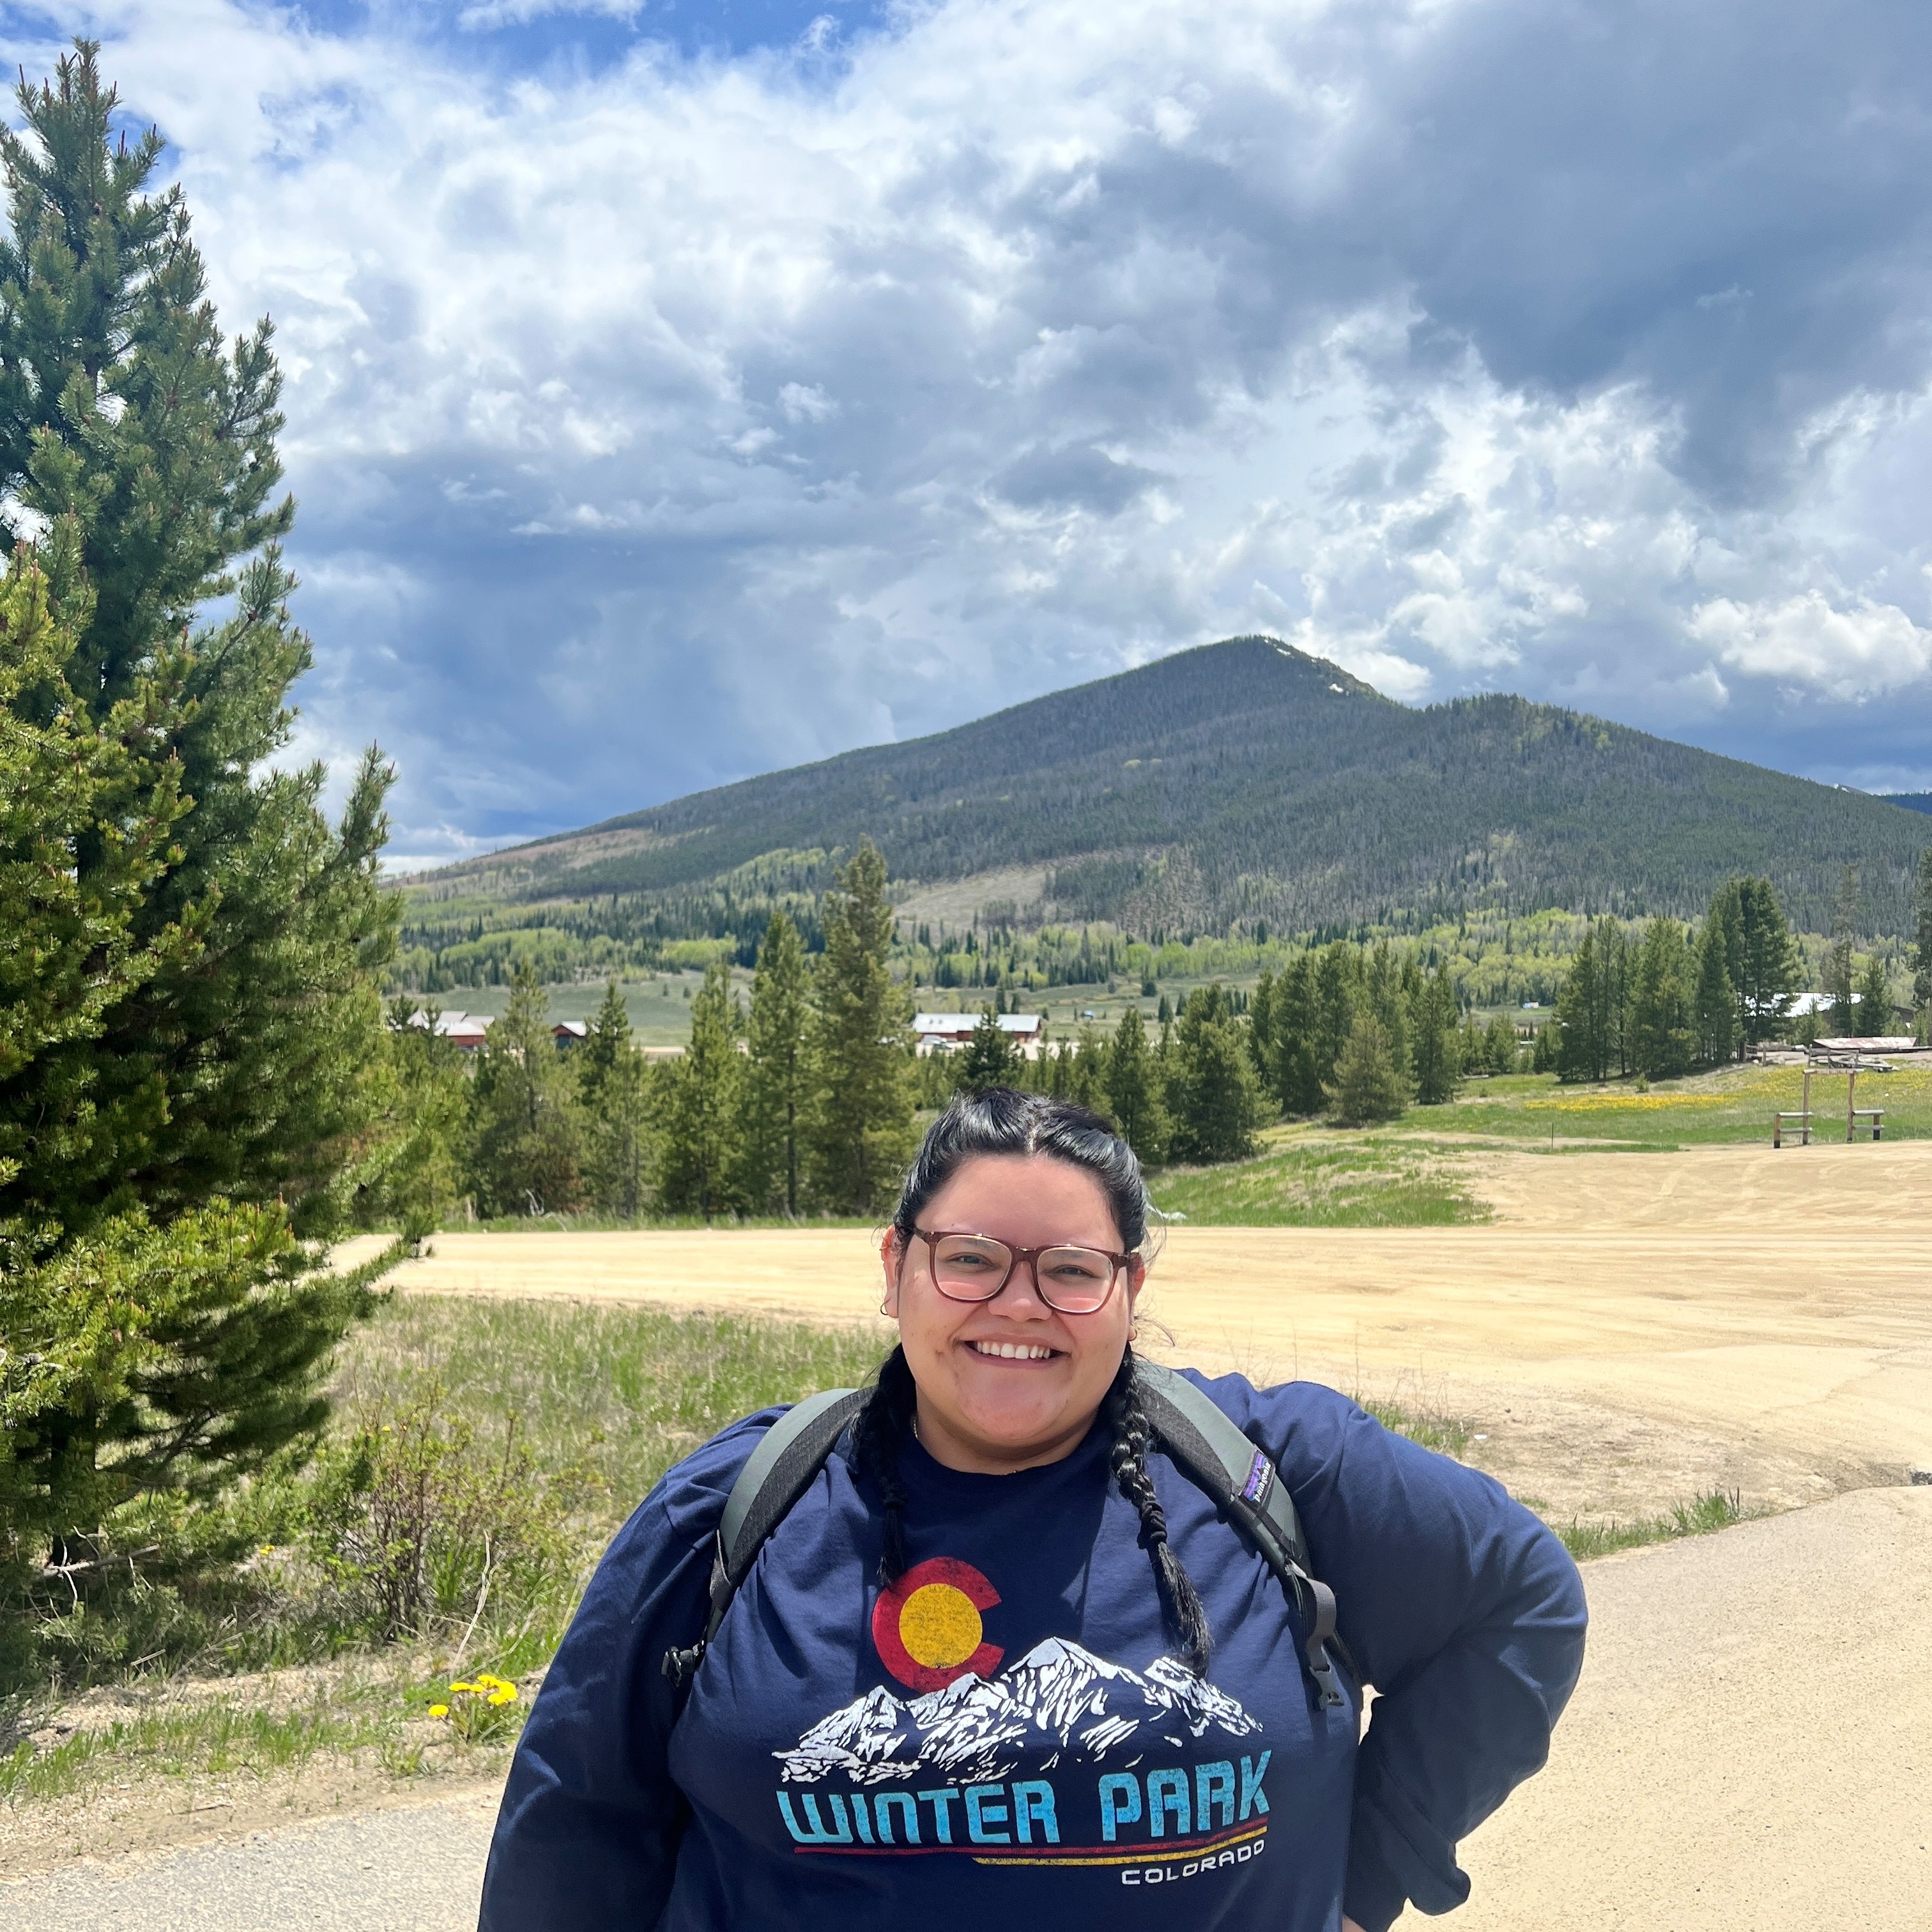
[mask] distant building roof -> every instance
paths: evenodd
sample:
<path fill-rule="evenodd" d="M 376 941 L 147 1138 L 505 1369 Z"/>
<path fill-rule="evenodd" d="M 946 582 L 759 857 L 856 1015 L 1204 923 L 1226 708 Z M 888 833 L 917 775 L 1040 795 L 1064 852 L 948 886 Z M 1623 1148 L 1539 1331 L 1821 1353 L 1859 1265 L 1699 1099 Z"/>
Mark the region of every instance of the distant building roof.
<path fill-rule="evenodd" d="M 1913 1036 L 1821 1036 L 1811 1043 L 1814 1050 L 1835 1053 L 1874 1053 L 1903 1054 L 1923 1051 Z"/>
<path fill-rule="evenodd" d="M 586 1039 L 589 1030 L 587 1023 L 583 1021 L 565 1019 L 554 1022 L 551 1030 L 561 1042 L 567 1040 L 573 1041 Z"/>
<path fill-rule="evenodd" d="M 482 1044 L 490 1022 L 490 1016 L 469 1015 L 460 1011 L 445 1011 L 436 1016 L 434 1030 L 438 1036 L 449 1039 L 460 1047 L 472 1048 Z M 415 1024 L 424 1024 L 422 1015 L 413 1016 Z"/>
<path fill-rule="evenodd" d="M 916 1013 L 913 1022 L 913 1030 L 922 1036 L 956 1039 L 968 1038 L 979 1024 L 981 1017 L 979 1014 L 957 1012 Z M 1043 1021 L 1039 1014 L 1012 1014 L 996 1015 L 996 1024 L 1001 1032 L 1028 1036 L 1040 1032 Z"/>

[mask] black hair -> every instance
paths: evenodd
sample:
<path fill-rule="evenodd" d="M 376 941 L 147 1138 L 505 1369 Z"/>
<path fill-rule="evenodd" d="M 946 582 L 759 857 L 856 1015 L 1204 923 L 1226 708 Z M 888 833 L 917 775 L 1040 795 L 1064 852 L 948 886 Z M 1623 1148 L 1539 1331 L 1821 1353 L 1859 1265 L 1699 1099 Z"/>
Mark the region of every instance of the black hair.
<path fill-rule="evenodd" d="M 903 1240 L 909 1238 L 928 1203 L 966 1160 L 976 1156 L 1047 1155 L 1094 1174 L 1108 1197 L 1124 1250 L 1138 1250 L 1146 1238 L 1150 1207 L 1138 1160 L 1104 1116 L 1071 1102 L 998 1088 L 977 1095 L 958 1095 L 929 1128 L 908 1175 L 891 1224 Z M 1166 1627 L 1196 1676 L 1205 1673 L 1210 1641 L 1206 1614 L 1194 1586 L 1170 1546 L 1166 1517 L 1145 1462 L 1154 1434 L 1140 1401 L 1133 1354 L 1129 1346 L 1100 1408 L 1111 1436 L 1110 1468 L 1114 1482 L 1140 1517 L 1140 1544 L 1150 1552 Z M 918 1390 L 902 1348 L 896 1347 L 885 1360 L 856 1426 L 855 1450 L 860 1466 L 878 1490 L 884 1505 L 884 1534 L 878 1580 L 886 1586 L 907 1568 L 903 1520 L 906 1498 L 898 1466 L 901 1446 L 912 1424 Z"/>

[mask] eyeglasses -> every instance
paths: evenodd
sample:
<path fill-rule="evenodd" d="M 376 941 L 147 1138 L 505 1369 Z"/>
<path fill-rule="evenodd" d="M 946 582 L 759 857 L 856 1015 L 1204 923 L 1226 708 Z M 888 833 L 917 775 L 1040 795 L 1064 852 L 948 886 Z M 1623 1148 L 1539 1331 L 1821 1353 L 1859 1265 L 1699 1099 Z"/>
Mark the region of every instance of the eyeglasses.
<path fill-rule="evenodd" d="M 1064 1315 L 1096 1313 L 1109 1300 L 1120 1270 L 1130 1266 L 1133 1256 L 1074 1244 L 1018 1248 L 982 1234 L 955 1232 L 931 1232 L 915 1228 L 912 1231 L 929 1249 L 929 1273 L 936 1289 L 948 1299 L 964 1303 L 988 1303 L 1004 1291 L 1020 1262 L 1031 1263 L 1036 1291 L 1046 1306 Z"/>

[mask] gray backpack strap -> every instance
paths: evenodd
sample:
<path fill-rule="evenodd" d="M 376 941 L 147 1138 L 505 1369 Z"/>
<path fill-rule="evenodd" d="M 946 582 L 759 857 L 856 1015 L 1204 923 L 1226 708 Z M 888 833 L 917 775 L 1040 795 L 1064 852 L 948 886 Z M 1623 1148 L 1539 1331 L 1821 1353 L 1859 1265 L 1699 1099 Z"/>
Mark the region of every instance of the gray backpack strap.
<path fill-rule="evenodd" d="M 1336 1604 L 1332 1590 L 1310 1574 L 1307 1547 L 1292 1498 L 1270 1460 L 1203 1390 L 1174 1370 L 1136 1358 L 1142 1406 L 1153 1428 L 1177 1466 L 1216 1502 L 1249 1535 L 1298 1606 L 1306 1628 L 1304 1654 L 1324 1706 L 1340 1706 L 1346 1702 L 1336 1674 L 1331 1652 L 1342 1648 L 1336 1634 Z"/>
<path fill-rule="evenodd" d="M 719 1522 L 709 1583 L 710 1613 L 704 1634 L 694 1646 L 664 1653 L 663 1673 L 680 1690 L 693 1674 L 766 1540 L 811 1484 L 868 1398 L 868 1390 L 835 1389 L 812 1396 L 790 1408 L 766 1430 L 734 1482 Z"/>

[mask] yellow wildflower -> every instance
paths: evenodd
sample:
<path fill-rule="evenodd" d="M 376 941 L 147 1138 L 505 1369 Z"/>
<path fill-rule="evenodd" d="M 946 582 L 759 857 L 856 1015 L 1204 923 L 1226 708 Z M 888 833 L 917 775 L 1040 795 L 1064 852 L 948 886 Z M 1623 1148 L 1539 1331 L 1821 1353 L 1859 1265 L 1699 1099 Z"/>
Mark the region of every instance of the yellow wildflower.
<path fill-rule="evenodd" d="M 445 1703 L 436 1703 L 429 1706 L 428 1714 L 434 1718 L 445 1718 L 449 1715 L 449 1706 Z"/>
<path fill-rule="evenodd" d="M 487 1701 L 494 1706 L 501 1706 L 515 1702 L 518 1694 L 514 1684 L 503 1683 L 490 1693 Z"/>

